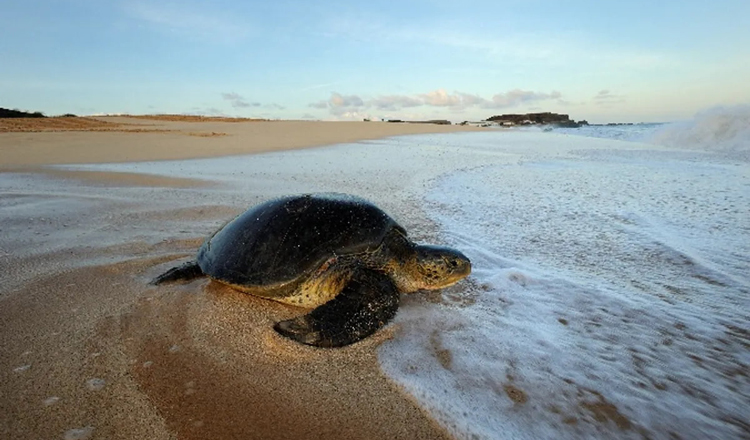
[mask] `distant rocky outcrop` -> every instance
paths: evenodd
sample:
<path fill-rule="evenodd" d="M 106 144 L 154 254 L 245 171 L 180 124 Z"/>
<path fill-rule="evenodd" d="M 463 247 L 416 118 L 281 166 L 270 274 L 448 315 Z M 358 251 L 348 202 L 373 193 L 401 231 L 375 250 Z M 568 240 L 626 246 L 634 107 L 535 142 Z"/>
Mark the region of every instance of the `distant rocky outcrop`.
<path fill-rule="evenodd" d="M 511 114 L 494 115 L 486 119 L 486 121 L 493 122 L 502 125 L 553 125 L 563 127 L 578 127 L 581 125 L 588 125 L 588 122 L 584 120 L 578 122 L 571 120 L 567 114 L 560 114 L 549 112 L 543 112 L 541 113 Z"/>
<path fill-rule="evenodd" d="M 440 125 L 450 125 L 452 124 L 451 121 L 447 120 L 428 120 L 426 121 L 416 121 L 419 123 L 424 123 Z"/>
<path fill-rule="evenodd" d="M 436 120 L 414 121 L 407 121 L 396 119 L 390 119 L 386 122 L 395 123 L 417 123 L 428 124 L 447 125 L 451 125 L 451 121 L 447 120 Z"/>
<path fill-rule="evenodd" d="M 39 112 L 32 112 L 34 113 L 29 112 L 21 111 L 17 109 L 12 109 L 14 110 L 4 108 L 0 108 L 0 118 L 42 118 L 47 117 L 43 113 Z"/>

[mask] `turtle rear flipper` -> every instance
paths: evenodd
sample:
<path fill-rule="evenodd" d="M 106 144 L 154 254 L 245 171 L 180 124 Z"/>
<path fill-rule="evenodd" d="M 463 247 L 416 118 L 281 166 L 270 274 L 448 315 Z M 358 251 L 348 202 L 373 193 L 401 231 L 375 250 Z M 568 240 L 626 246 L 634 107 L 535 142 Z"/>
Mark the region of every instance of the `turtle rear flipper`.
<path fill-rule="evenodd" d="M 158 285 L 162 283 L 180 280 L 192 280 L 192 279 L 204 276 L 203 272 L 196 261 L 189 261 L 181 265 L 168 270 L 168 271 L 153 279 L 149 284 L 154 285 Z"/>
<path fill-rule="evenodd" d="M 323 347 L 340 347 L 354 343 L 376 332 L 394 317 L 399 305 L 399 292 L 391 279 L 383 273 L 360 268 L 340 293 L 333 299 L 318 307 L 308 314 L 289 320 L 277 322 L 273 328 L 282 335 L 308 345 Z"/>

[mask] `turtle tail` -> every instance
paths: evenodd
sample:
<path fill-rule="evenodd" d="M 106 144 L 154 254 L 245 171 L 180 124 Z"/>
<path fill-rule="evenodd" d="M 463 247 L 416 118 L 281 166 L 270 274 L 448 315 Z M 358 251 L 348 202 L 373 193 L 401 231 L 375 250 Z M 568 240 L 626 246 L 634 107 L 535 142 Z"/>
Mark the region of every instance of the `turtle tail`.
<path fill-rule="evenodd" d="M 205 275 L 196 261 L 189 261 L 181 265 L 172 268 L 152 280 L 149 284 L 154 285 L 158 285 L 166 282 L 170 282 L 180 280 L 191 280 Z"/>

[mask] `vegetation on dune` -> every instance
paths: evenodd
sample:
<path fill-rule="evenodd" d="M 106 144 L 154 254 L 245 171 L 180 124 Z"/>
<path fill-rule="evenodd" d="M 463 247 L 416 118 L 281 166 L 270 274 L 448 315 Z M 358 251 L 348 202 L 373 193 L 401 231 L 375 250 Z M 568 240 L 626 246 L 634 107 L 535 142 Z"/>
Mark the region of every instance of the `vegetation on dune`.
<path fill-rule="evenodd" d="M 43 113 L 38 111 L 32 112 L 22 111 L 18 109 L 9 109 L 0 107 L 0 118 L 49 118 Z M 68 118 L 73 117 L 77 117 L 77 115 L 71 113 L 67 113 L 57 117 L 64 117 Z"/>
<path fill-rule="evenodd" d="M 41 112 L 27 112 L 16 109 L 12 109 L 0 108 L 0 118 L 45 118 L 46 116 Z"/>

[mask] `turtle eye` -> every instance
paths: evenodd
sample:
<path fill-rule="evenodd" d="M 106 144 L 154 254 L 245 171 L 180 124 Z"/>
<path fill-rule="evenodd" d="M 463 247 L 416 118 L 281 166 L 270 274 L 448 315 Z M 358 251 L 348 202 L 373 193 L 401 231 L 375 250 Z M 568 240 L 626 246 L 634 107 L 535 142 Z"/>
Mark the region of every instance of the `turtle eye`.
<path fill-rule="evenodd" d="M 458 262 L 456 260 L 447 258 L 444 257 L 443 259 L 446 264 L 452 268 L 456 268 L 458 266 Z"/>

